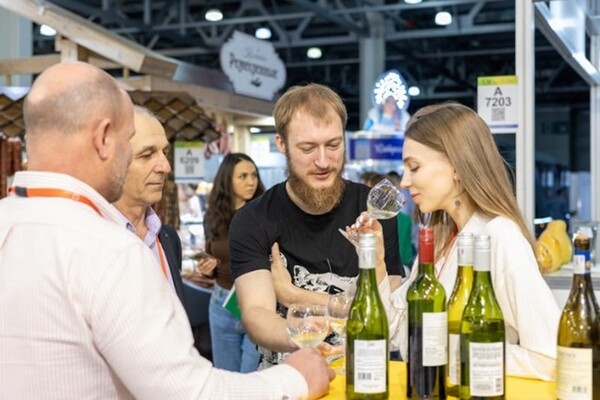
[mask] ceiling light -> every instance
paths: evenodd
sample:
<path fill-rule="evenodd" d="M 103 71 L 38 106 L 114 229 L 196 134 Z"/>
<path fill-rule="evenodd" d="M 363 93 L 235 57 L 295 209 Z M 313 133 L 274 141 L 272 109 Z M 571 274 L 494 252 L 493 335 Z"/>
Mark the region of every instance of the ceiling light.
<path fill-rule="evenodd" d="M 317 59 L 321 58 L 322 54 L 322 52 L 320 48 L 318 47 L 310 47 L 307 51 L 306 55 L 307 55 L 308 58 L 313 59 Z"/>
<path fill-rule="evenodd" d="M 418 96 L 420 95 L 420 91 L 419 87 L 415 86 L 412 86 L 408 88 L 408 94 L 413 97 Z"/>
<path fill-rule="evenodd" d="M 435 18 L 435 22 L 437 25 L 444 26 L 450 25 L 452 22 L 452 17 L 450 13 L 445 11 L 441 11 L 436 14 Z"/>
<path fill-rule="evenodd" d="M 404 0 L 405 3 L 410 4 L 418 4 L 422 2 L 422 0 Z"/>
<path fill-rule="evenodd" d="M 252 133 L 260 133 L 261 131 L 262 130 L 258 127 L 255 127 L 253 126 L 249 128 L 249 132 Z"/>
<path fill-rule="evenodd" d="M 205 14 L 205 18 L 207 21 L 216 22 L 220 21 L 223 19 L 223 15 L 221 11 L 218 9 L 213 8 L 208 10 Z"/>
<path fill-rule="evenodd" d="M 266 27 L 261 27 L 255 30 L 255 37 L 259 39 L 270 39 L 272 35 L 272 33 L 270 29 Z"/>
<path fill-rule="evenodd" d="M 55 36 L 56 34 L 56 30 L 51 27 L 47 25 L 43 24 L 40 28 L 40 34 L 44 36 Z"/>

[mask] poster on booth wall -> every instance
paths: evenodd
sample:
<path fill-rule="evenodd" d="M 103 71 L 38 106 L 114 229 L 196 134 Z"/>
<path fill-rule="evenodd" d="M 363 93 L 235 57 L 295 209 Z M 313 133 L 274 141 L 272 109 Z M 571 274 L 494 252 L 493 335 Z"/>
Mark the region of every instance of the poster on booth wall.
<path fill-rule="evenodd" d="M 175 182 L 180 183 L 196 183 L 200 181 L 204 178 L 204 157 L 205 143 L 200 141 L 176 141 L 174 144 L 174 172 Z"/>
<path fill-rule="evenodd" d="M 518 126 L 518 105 L 517 101 L 518 91 L 518 79 L 514 74 L 509 76 L 492 76 L 478 77 L 477 86 L 477 112 L 488 125 L 492 133 L 496 134 L 501 133 L 516 133 Z"/>

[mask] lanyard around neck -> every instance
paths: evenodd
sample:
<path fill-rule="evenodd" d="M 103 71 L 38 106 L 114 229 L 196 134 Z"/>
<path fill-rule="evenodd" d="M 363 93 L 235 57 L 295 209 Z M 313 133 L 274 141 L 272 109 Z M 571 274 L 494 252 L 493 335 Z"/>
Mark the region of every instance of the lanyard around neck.
<path fill-rule="evenodd" d="M 99 209 L 88 197 L 71 191 L 53 188 L 30 188 L 15 186 L 11 186 L 9 189 L 9 194 L 12 193 L 20 197 L 47 197 L 64 198 L 76 201 L 85 204 L 90 207 L 101 216 L 102 215 Z"/>

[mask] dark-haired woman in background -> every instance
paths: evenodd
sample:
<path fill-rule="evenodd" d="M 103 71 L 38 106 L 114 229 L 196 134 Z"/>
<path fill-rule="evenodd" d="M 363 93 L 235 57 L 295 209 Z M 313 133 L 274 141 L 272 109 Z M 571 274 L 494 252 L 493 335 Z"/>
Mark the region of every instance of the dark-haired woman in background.
<path fill-rule="evenodd" d="M 216 282 L 214 286 L 209 308 L 209 316 L 214 366 L 232 371 L 247 372 L 256 370 L 259 362 L 259 355 L 254 344 L 250 340 L 240 320 L 223 307 L 224 301 L 227 297 L 233 285 L 230 264 L 228 233 L 231 220 L 236 211 L 242 207 L 249 201 L 264 193 L 264 187 L 260 179 L 256 165 L 250 157 L 242 153 L 232 153 L 225 156 L 215 176 L 213 187 L 208 198 L 207 209 L 204 218 L 204 226 L 206 241 L 206 251 L 220 261 L 216 267 Z M 205 269 L 204 273 L 211 273 Z"/>

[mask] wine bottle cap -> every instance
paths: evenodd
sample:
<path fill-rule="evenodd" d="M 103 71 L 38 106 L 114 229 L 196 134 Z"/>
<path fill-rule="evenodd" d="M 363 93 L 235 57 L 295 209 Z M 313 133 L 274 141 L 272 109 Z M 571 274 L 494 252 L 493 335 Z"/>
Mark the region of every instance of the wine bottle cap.
<path fill-rule="evenodd" d="M 490 235 L 476 235 L 474 242 L 474 269 L 477 271 L 490 271 Z"/>
<path fill-rule="evenodd" d="M 419 242 L 428 243 L 433 243 L 434 239 L 434 233 L 432 228 L 422 228 L 419 232 Z"/>
<path fill-rule="evenodd" d="M 459 266 L 463 266 L 467 265 L 472 266 L 473 264 L 473 257 L 474 235 L 470 232 L 462 232 L 458 234 L 457 241 L 458 263 Z"/>
<path fill-rule="evenodd" d="M 419 232 L 419 256 L 419 263 L 432 263 L 434 259 L 434 245 L 433 247 L 434 239 L 434 233 L 432 228 L 422 228 Z"/>
<path fill-rule="evenodd" d="M 573 257 L 573 273 L 576 274 L 581 275 L 585 273 L 586 271 L 586 260 L 584 255 L 579 254 L 575 254 Z"/>
<path fill-rule="evenodd" d="M 359 243 L 359 247 L 362 248 L 370 248 L 368 247 L 375 248 L 376 245 L 375 236 L 375 235 L 371 233 L 361 233 L 360 236 Z"/>
<path fill-rule="evenodd" d="M 460 232 L 457 237 L 457 242 L 458 246 L 465 247 L 472 247 L 474 244 L 474 235 L 470 232 Z"/>

